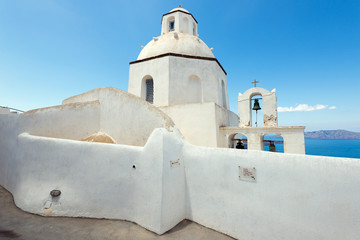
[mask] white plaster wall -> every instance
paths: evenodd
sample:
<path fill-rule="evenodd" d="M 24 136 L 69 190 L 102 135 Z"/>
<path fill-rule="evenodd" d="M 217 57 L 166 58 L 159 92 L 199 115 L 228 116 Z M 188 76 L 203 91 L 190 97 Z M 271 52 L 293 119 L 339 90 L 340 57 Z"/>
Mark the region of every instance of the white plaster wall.
<path fill-rule="evenodd" d="M 170 67 L 169 84 L 169 105 L 184 104 L 189 102 L 188 98 L 189 98 L 187 89 L 188 85 L 188 80 L 190 76 L 195 75 L 200 78 L 202 91 L 201 93 L 202 97 L 202 102 L 212 102 L 216 103 L 222 107 L 221 83 L 220 80 L 224 80 L 226 87 L 226 75 L 215 61 L 202 60 L 198 59 L 193 59 L 177 57 L 170 56 L 169 67 Z M 228 103 L 227 89 L 225 87 L 226 97 Z"/>
<path fill-rule="evenodd" d="M 103 132 L 115 139 L 116 143 L 139 146 L 144 146 L 149 136 L 155 128 L 164 128 L 169 130 L 174 127 L 174 124 L 168 116 L 150 104 L 132 95 L 120 90 L 112 88 L 98 88 L 83 94 L 78 95 L 67 99 L 63 101 L 63 105 L 52 107 L 32 110 L 22 114 L 20 114 L 17 132 L 21 133 L 26 132 L 32 135 L 78 140 L 83 139 L 97 132 Z"/>
<path fill-rule="evenodd" d="M 218 105 L 219 105 L 227 109 L 230 109 L 229 99 L 228 95 L 227 80 L 227 75 L 222 71 L 217 71 L 218 85 Z M 224 82 L 225 92 L 225 97 L 224 95 L 225 101 L 225 106 L 223 103 L 222 83 L 222 81 Z"/>
<path fill-rule="evenodd" d="M 229 118 L 229 122 L 228 126 L 238 126 L 239 122 L 239 118 L 237 114 L 229 110 L 228 109 Z"/>
<path fill-rule="evenodd" d="M 26 134 L 19 135 L 17 149 L 15 158 L 9 156 L 14 163 L 11 168 L 7 169 L 10 173 L 5 181 L 13 182 L 8 189 L 14 196 L 16 205 L 26 211 L 43 215 L 124 219 L 135 222 L 152 231 L 161 234 L 175 226 L 179 222 L 185 218 L 185 208 L 184 165 L 181 156 L 181 138 L 178 133 L 171 133 L 164 129 L 157 129 L 151 136 L 145 147 L 138 147 L 98 143 L 92 143 L 34 136 Z M 62 190 L 60 197 L 52 198 L 49 194 L 52 189 Z M 170 161 L 179 159 L 179 165 L 170 168 Z M 50 209 L 45 209 L 46 204 L 50 204 Z M 174 149 L 171 143 L 178 144 Z M 1 158 L 0 165 L 4 165 Z M 4 184 L 2 177 L 0 184 Z"/>
<path fill-rule="evenodd" d="M 170 116 L 181 133 L 186 141 L 196 145 L 209 146 L 217 147 L 216 126 L 215 103 L 204 103 L 202 104 L 191 104 L 177 105 L 165 107 L 160 107 L 160 109 L 169 116 Z"/>
<path fill-rule="evenodd" d="M 264 95 L 262 96 L 263 100 L 263 118 L 264 126 L 267 127 L 277 127 L 278 125 L 277 103 L 276 90 L 277 89 L 273 89 L 271 92 L 266 95 Z"/>
<path fill-rule="evenodd" d="M 225 137 L 224 138 L 224 134 L 221 130 L 222 127 L 235 127 L 239 124 L 239 119 L 237 115 L 229 110 L 226 109 L 220 106 L 215 104 L 215 112 L 216 112 L 215 116 L 216 126 L 215 131 L 216 129 L 216 135 L 217 143 L 216 147 L 227 147 L 227 141 Z M 203 145 L 201 146 L 205 146 L 207 145 Z"/>
<path fill-rule="evenodd" d="M 111 136 L 119 144 L 125 144 L 139 146 L 144 146 L 149 136 L 155 128 L 163 128 L 168 129 L 173 128 L 174 124 L 170 118 L 151 104 L 121 90 L 113 88 L 98 88 L 83 94 L 72 97 L 63 101 L 63 103 L 67 103 L 84 102 L 96 100 L 100 101 L 100 122 L 99 131 L 104 132 Z"/>
<path fill-rule="evenodd" d="M 163 139 L 163 164 L 162 199 L 161 218 L 164 232 L 171 229 L 169 226 L 175 226 L 182 220 L 186 218 L 187 200 L 185 178 L 185 160 L 183 156 L 183 146 L 184 142 L 177 130 L 172 134 L 166 133 Z"/>
<path fill-rule="evenodd" d="M 227 83 L 226 76 L 218 64 L 214 61 L 168 56 L 159 58 L 133 64 L 130 64 L 129 79 L 129 92 L 139 97 L 145 98 L 144 90 L 142 90 L 142 81 L 145 76 L 149 75 L 153 77 L 154 85 L 154 106 L 168 106 L 180 104 L 185 104 L 189 103 L 188 86 L 189 77 L 196 75 L 200 79 L 201 85 L 201 102 L 215 102 L 222 107 L 221 80 L 224 80 L 225 86 L 226 100 L 227 104 L 226 108 L 229 108 L 228 99 Z"/>
<path fill-rule="evenodd" d="M 149 75 L 153 78 L 154 88 L 154 100 L 153 104 L 156 106 L 164 106 L 169 105 L 169 57 L 163 57 L 134 64 L 130 64 L 129 71 L 129 83 L 128 92 L 145 100 L 145 88 L 142 88 L 142 82 L 145 76 Z"/>
<path fill-rule="evenodd" d="M 191 104 L 177 105 L 165 107 L 159 107 L 163 112 L 170 116 L 186 141 L 196 145 L 212 147 L 220 147 L 223 141 L 223 135 L 219 135 L 219 127 L 224 126 L 236 126 L 238 123 L 238 119 L 237 115 L 230 111 L 221 107 L 214 103 L 204 103 L 202 104 Z"/>
<path fill-rule="evenodd" d="M 9 108 L 1 107 L 0 108 L 0 114 L 10 114 L 10 109 Z"/>
<path fill-rule="evenodd" d="M 90 101 L 92 102 L 78 103 L 71 103 L 63 105 L 32 110 L 19 115 L 19 133 L 27 132 L 28 133 L 34 135 L 50 137 L 71 139 L 76 140 L 80 140 L 98 131 L 100 127 L 100 105 L 99 101 Z"/>
<path fill-rule="evenodd" d="M 15 138 L 13 133 L 16 129 L 16 117 L 13 119 L 0 117 L 0 181 L 14 196 L 16 205 L 26 211 L 40 214 L 58 216 L 77 216 L 122 219 L 133 221 L 154 232 L 161 234 L 169 230 L 184 218 L 189 219 L 239 239 L 269 240 L 288 239 L 327 239 L 357 239 L 360 233 L 359 223 L 360 209 L 358 205 L 360 198 L 360 163 L 358 159 L 335 158 L 231 149 L 200 147 L 183 142 L 175 128 L 173 133 L 163 129 L 155 129 L 144 147 L 93 143 L 34 136 L 24 133 Z M 250 182 L 239 180 L 238 166 L 256 168 L 256 182 Z M 54 189 L 63 191 L 59 198 L 51 198 L 48 193 Z M 45 205 L 50 205 L 50 209 L 44 209 Z M 4 168 L 8 174 L 3 175 Z"/>
<path fill-rule="evenodd" d="M 13 175 L 12 170 L 14 169 L 14 165 L 13 160 L 15 156 L 17 148 L 17 142 L 18 122 L 19 114 L 0 114 L 0 184 L 6 188 L 10 188 L 13 183 L 8 181 L 8 178 Z"/>
<path fill-rule="evenodd" d="M 224 233 L 239 239 L 261 240 L 265 239 L 274 240 L 282 239 L 301 240 L 306 239 L 315 240 L 324 239 L 328 240 L 349 239 L 356 240 L 360 234 L 360 209 L 358 205 L 360 198 L 360 163 L 358 159 L 353 159 L 284 154 L 255 151 L 243 151 L 235 149 L 218 149 L 193 146 L 186 143 L 184 151 L 187 189 L 189 197 L 188 218 L 200 224 Z M 249 182 L 238 179 L 238 166 L 256 168 L 256 182 Z"/>
<path fill-rule="evenodd" d="M 284 140 L 284 150 L 287 154 L 288 153 L 305 154 L 306 151 L 305 146 L 304 129 L 294 129 L 294 131 L 285 132 L 281 134 Z"/>

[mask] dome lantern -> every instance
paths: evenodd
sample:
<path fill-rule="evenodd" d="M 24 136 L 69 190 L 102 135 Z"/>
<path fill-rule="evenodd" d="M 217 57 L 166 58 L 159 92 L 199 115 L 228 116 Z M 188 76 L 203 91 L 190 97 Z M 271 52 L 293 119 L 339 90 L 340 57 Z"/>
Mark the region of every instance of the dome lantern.
<path fill-rule="evenodd" d="M 129 73 L 129 92 L 159 107 L 169 107 L 177 105 L 197 104 L 208 103 L 212 102 L 225 109 L 229 109 L 227 88 L 226 73 L 219 62 L 215 57 L 212 51 L 199 37 L 197 33 L 197 20 L 186 10 L 180 7 L 172 10 L 162 16 L 162 30 L 161 35 L 152 39 L 141 51 L 136 61 L 130 62 Z"/>
<path fill-rule="evenodd" d="M 174 32 L 185 33 L 197 36 L 198 33 L 197 28 L 197 22 L 195 18 L 185 9 L 180 6 L 177 8 L 172 9 L 169 13 L 164 14 L 162 17 L 162 24 L 161 33 L 162 35 L 170 32 Z"/>

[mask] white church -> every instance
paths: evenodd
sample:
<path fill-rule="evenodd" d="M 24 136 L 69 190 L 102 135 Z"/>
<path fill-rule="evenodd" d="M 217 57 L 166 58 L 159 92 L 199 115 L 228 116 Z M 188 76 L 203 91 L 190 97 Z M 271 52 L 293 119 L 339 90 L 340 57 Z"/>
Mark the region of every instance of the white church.
<path fill-rule="evenodd" d="M 141 51 L 136 61 L 130 62 L 128 92 L 109 87 L 99 88 L 63 100 L 61 105 L 31 110 L 21 114 L 12 114 L 4 109 L 0 114 L 0 184 L 13 194 L 16 205 L 25 211 L 46 216 L 63 216 L 117 219 L 135 222 L 145 228 L 158 234 L 166 233 L 185 218 L 238 239 L 300 239 L 358 239 L 360 232 L 360 162 L 355 159 L 305 155 L 304 126 L 278 126 L 276 89 L 268 90 L 255 86 L 238 95 L 238 115 L 230 111 L 227 87 L 227 74 L 208 46 L 199 38 L 197 21 L 193 15 L 183 8 L 178 7 L 162 16 L 160 36 L 153 38 Z M 277 134 L 283 138 L 284 153 L 264 151 L 265 134 Z M 252 114 L 253 104 L 257 102 L 261 99 L 262 125 L 258 127 L 253 124 Z M 246 141 L 247 150 L 233 148 L 239 141 Z M 240 135 L 245 135 L 248 139 L 235 139 Z"/>

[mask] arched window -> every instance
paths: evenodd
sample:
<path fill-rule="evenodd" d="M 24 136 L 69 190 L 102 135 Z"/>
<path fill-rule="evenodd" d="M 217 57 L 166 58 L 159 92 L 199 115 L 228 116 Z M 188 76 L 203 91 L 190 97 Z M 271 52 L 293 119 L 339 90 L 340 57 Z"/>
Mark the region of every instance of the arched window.
<path fill-rule="evenodd" d="M 169 17 L 168 20 L 168 32 L 170 32 L 175 30 L 175 19 L 172 15 L 172 17 Z"/>
<path fill-rule="evenodd" d="M 222 79 L 221 84 L 222 98 L 222 105 L 225 109 L 227 107 L 226 100 L 226 94 L 224 81 Z"/>
<path fill-rule="evenodd" d="M 197 33 L 196 29 L 196 25 L 197 24 L 193 23 L 193 35 L 196 35 Z"/>
<path fill-rule="evenodd" d="M 183 20 L 183 25 L 182 29 L 183 27 L 183 32 L 188 33 L 189 31 L 188 32 L 189 26 L 189 22 L 187 17 L 184 17 Z"/>
<path fill-rule="evenodd" d="M 187 91 L 187 95 L 188 99 L 187 103 L 201 103 L 202 101 L 202 92 L 201 81 L 199 77 L 195 75 L 191 75 L 188 80 Z"/>
<path fill-rule="evenodd" d="M 151 78 L 145 80 L 146 88 L 145 100 L 148 102 L 153 103 L 154 95 L 153 79 Z"/>
<path fill-rule="evenodd" d="M 265 151 L 275 152 L 279 152 L 284 153 L 284 140 L 282 136 L 281 135 L 273 134 L 265 134 L 262 138 L 262 149 Z"/>
<path fill-rule="evenodd" d="M 247 136 L 241 133 L 234 133 L 236 134 L 231 134 L 228 139 L 228 147 L 230 148 L 243 149 L 247 149 Z"/>

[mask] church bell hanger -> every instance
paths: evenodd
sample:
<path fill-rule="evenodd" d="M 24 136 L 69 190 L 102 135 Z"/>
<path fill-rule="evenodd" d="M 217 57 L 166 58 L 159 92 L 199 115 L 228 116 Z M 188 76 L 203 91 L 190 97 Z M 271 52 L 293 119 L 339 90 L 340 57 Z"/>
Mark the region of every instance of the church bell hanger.
<path fill-rule="evenodd" d="M 257 111 L 260 110 L 261 110 L 261 108 L 259 102 L 259 98 L 255 99 L 254 100 L 254 104 L 252 110 L 255 110 L 256 112 L 256 123 L 255 121 L 256 128 L 258 126 L 257 121 Z"/>
<path fill-rule="evenodd" d="M 261 110 L 260 104 L 259 103 L 259 99 L 254 99 L 254 105 L 252 109 L 253 110 L 257 110 L 255 111 Z"/>

